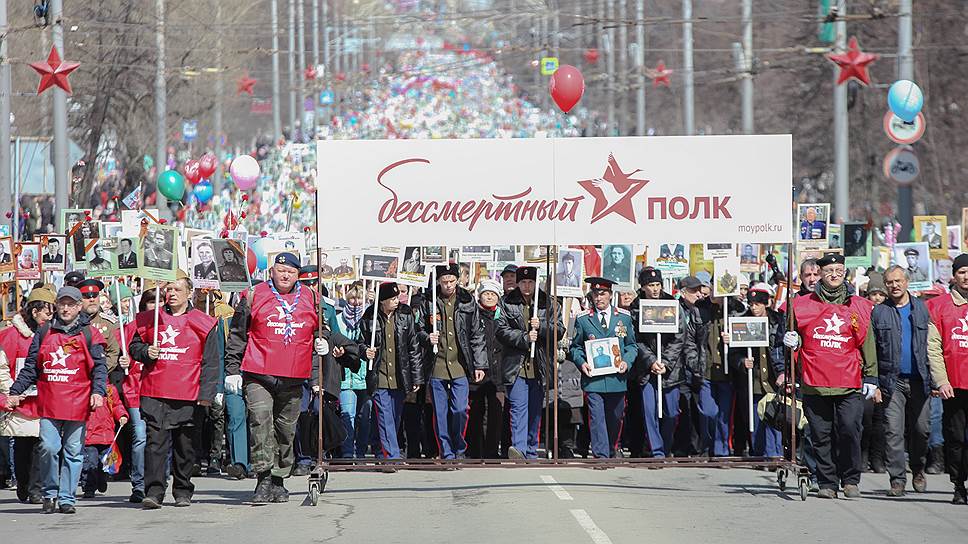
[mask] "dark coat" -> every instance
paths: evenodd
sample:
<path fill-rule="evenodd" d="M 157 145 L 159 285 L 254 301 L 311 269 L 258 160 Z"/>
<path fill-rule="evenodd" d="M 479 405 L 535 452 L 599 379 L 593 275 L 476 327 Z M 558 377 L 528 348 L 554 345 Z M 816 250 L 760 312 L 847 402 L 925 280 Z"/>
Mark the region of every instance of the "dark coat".
<path fill-rule="evenodd" d="M 677 386 L 697 379 L 701 380 L 704 375 L 707 356 L 705 347 L 707 331 L 697 307 L 690 307 L 680 300 L 679 319 L 679 331 L 675 333 L 662 333 L 662 359 L 667 371 L 662 375 L 664 388 Z M 634 373 L 640 386 L 650 381 L 654 381 L 655 377 L 650 370 L 657 358 L 657 335 L 653 333 L 637 333 L 640 357 L 636 366 L 640 368 Z M 632 301 L 631 309 L 634 309 L 633 322 L 638 324 L 638 297 Z M 673 297 L 663 292 L 659 299 L 673 299 Z"/>
<path fill-rule="evenodd" d="M 409 393 L 416 386 L 424 383 L 421 361 L 423 357 L 423 350 L 419 343 L 417 329 L 412 310 L 408 305 L 400 304 L 394 313 L 396 359 L 395 364 L 397 384 L 404 392 Z M 372 394 L 377 387 L 380 366 L 382 362 L 385 319 L 378 318 L 376 323 L 375 346 L 377 353 L 372 366 L 366 373 L 367 390 Z M 359 353 L 365 358 L 365 351 L 369 346 L 373 322 L 373 313 L 375 306 L 371 304 L 364 313 L 360 323 Z"/>
<path fill-rule="evenodd" d="M 480 320 L 484 331 L 485 341 L 485 350 L 489 366 L 487 373 L 486 379 L 495 385 L 498 391 L 505 392 L 502 358 L 503 345 L 498 341 L 496 334 L 496 318 L 500 316 L 501 312 L 500 305 L 493 310 L 489 310 L 483 307 L 479 309 Z M 475 391 L 481 384 L 470 383 L 470 391 Z"/>
<path fill-rule="evenodd" d="M 470 382 L 473 381 L 474 370 L 488 370 L 488 363 L 483 326 L 480 320 L 478 304 L 472 295 L 465 289 L 458 287 L 456 292 L 455 325 L 458 347 L 458 360 Z M 427 297 L 419 324 L 417 334 L 420 344 L 423 348 L 423 366 L 421 376 L 432 376 L 436 355 L 428 337 L 433 331 L 431 320 L 444 311 L 444 303 L 438 287 L 436 312 L 431 310 L 432 298 Z"/>
<path fill-rule="evenodd" d="M 754 394 L 762 394 L 773 391 L 776 378 L 785 371 L 785 364 L 783 338 L 786 331 L 786 324 L 780 313 L 768 308 L 767 310 L 769 347 L 765 348 L 754 347 L 750 349 L 754 363 Z M 747 348 L 732 348 L 727 351 L 731 374 L 744 385 L 742 390 L 746 390 L 746 371 L 743 362 L 747 355 Z M 759 365 L 761 348 L 767 350 L 768 365 L 764 368 Z M 748 310 L 741 317 L 754 317 L 752 312 Z"/>
<path fill-rule="evenodd" d="M 884 394 L 889 395 L 893 394 L 900 371 L 901 347 L 901 330 L 900 313 L 892 300 L 888 299 L 883 303 L 875 306 L 872 312 L 872 327 L 875 335 L 878 365 L 878 383 Z M 924 302 L 918 297 L 910 296 L 912 345 L 912 368 L 918 372 L 923 380 L 925 394 L 929 394 L 932 381 L 928 369 L 927 336 L 930 317 Z"/>
<path fill-rule="evenodd" d="M 524 300 L 520 290 L 516 288 L 507 294 L 502 301 L 500 314 L 496 321 L 496 337 L 503 346 L 503 380 L 505 385 L 511 385 L 520 373 L 522 365 L 530 352 L 530 342 L 528 338 L 529 324 L 525 322 L 524 309 Z M 539 291 L 533 317 L 539 318 L 538 338 L 535 351 L 535 374 L 540 383 L 544 383 L 549 367 L 549 356 L 545 347 L 553 338 L 556 330 L 559 340 L 564 333 L 564 326 L 562 322 L 560 308 L 551 316 L 547 297 L 544 292 Z M 557 351 L 556 346 L 553 353 Z"/>

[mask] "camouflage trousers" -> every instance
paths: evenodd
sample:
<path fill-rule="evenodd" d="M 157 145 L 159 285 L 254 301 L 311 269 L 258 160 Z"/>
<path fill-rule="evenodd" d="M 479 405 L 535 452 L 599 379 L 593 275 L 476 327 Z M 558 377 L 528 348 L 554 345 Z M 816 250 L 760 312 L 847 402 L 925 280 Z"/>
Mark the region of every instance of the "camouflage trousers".
<path fill-rule="evenodd" d="M 288 477 L 294 462 L 294 438 L 299 415 L 303 380 L 281 379 L 276 387 L 269 387 L 261 381 L 246 378 L 244 388 L 250 436 L 250 465 L 252 471 L 258 473 L 270 471 L 273 477 Z"/>

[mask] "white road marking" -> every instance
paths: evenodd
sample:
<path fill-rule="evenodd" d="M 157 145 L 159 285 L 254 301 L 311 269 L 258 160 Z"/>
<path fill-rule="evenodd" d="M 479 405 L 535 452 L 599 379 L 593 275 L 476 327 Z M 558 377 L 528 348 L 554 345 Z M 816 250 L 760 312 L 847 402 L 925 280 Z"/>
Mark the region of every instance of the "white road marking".
<path fill-rule="evenodd" d="M 591 538 L 595 544 L 612 544 L 612 542 L 608 536 L 597 526 L 584 509 L 574 509 L 569 511 L 579 524 Z"/>
<path fill-rule="evenodd" d="M 560 500 L 567 501 L 572 501 L 573 497 L 561 486 L 556 481 L 551 475 L 541 475 L 541 479 Z"/>

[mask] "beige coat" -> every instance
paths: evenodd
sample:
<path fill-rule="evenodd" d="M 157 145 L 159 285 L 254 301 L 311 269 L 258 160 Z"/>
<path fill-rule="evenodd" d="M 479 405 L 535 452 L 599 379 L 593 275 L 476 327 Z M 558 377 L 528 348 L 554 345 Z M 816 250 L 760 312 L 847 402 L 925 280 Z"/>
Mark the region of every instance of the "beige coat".
<path fill-rule="evenodd" d="M 0 436 L 23 437 L 39 437 L 39 418 L 29 418 L 17 412 L 5 412 L 0 412 Z M 0 393 L 7 394 L 13 384 L 10 369 L 12 362 L 8 360 L 3 350 L 0 350 Z M 33 333 L 23 320 L 21 316 L 17 314 L 12 321 L 12 326 L 16 327 L 18 332 L 26 338 L 32 337 Z"/>

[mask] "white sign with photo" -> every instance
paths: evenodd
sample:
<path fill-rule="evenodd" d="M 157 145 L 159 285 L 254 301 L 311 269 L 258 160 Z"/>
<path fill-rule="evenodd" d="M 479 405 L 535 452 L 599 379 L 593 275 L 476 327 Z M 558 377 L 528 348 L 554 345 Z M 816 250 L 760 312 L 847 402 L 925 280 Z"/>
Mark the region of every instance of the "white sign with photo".
<path fill-rule="evenodd" d="M 909 290 L 916 292 L 931 289 L 933 280 L 933 269 L 931 265 L 930 250 L 927 242 L 917 242 L 915 243 L 899 243 L 894 245 L 893 250 L 894 263 L 906 269 L 909 277 Z"/>
<path fill-rule="evenodd" d="M 674 243 L 662 243 L 664 244 L 653 245 L 649 248 L 648 255 L 648 264 L 661 271 L 665 277 L 672 278 L 681 278 L 689 275 L 689 260 L 688 247 L 686 244 Z"/>
<path fill-rule="evenodd" d="M 359 276 L 363 279 L 382 281 L 396 280 L 399 273 L 399 254 L 386 252 L 364 252 L 362 256 L 362 268 Z"/>
<path fill-rule="evenodd" d="M 555 270 L 555 285 L 557 296 L 574 297 L 583 297 L 582 287 L 583 275 L 583 252 L 578 249 L 558 248 L 558 258 Z"/>
<path fill-rule="evenodd" d="M 66 266 L 66 250 L 67 244 L 65 235 L 42 235 L 35 238 L 41 245 L 43 251 L 42 262 L 44 271 L 64 271 Z"/>
<path fill-rule="evenodd" d="M 622 362 L 621 350 L 618 338 L 614 337 L 601 338 L 585 341 L 584 348 L 585 346 L 586 361 L 592 368 L 589 374 L 593 377 L 618 373 L 619 366 Z"/>
<path fill-rule="evenodd" d="M 740 259 L 738 255 L 727 257 L 714 259 L 713 292 L 713 297 L 722 297 L 735 296 L 739 295 L 739 276 L 741 272 Z"/>
<path fill-rule="evenodd" d="M 640 333 L 679 333 L 679 313 L 680 305 L 678 300 L 650 299 L 639 298 L 639 320 L 638 327 Z"/>
<path fill-rule="evenodd" d="M 755 347 L 769 347 L 769 341 L 768 333 L 769 329 L 767 317 L 731 317 L 728 321 L 728 334 L 730 339 L 729 348 Z"/>
<path fill-rule="evenodd" d="M 219 289 L 219 275 L 216 262 L 214 246 L 212 244 L 213 240 L 208 238 L 196 237 L 191 240 L 190 273 L 194 286 L 198 288 L 213 289 Z"/>
<path fill-rule="evenodd" d="M 716 258 L 728 257 L 735 254 L 735 251 L 732 243 L 706 243 L 704 246 L 703 256 L 705 260 L 712 260 Z"/>
<path fill-rule="evenodd" d="M 398 283 L 419 287 L 426 287 L 428 284 L 428 278 L 429 274 L 426 269 L 426 265 L 421 260 L 421 246 L 408 246 L 401 249 L 400 260 L 401 264 L 397 280 Z"/>

